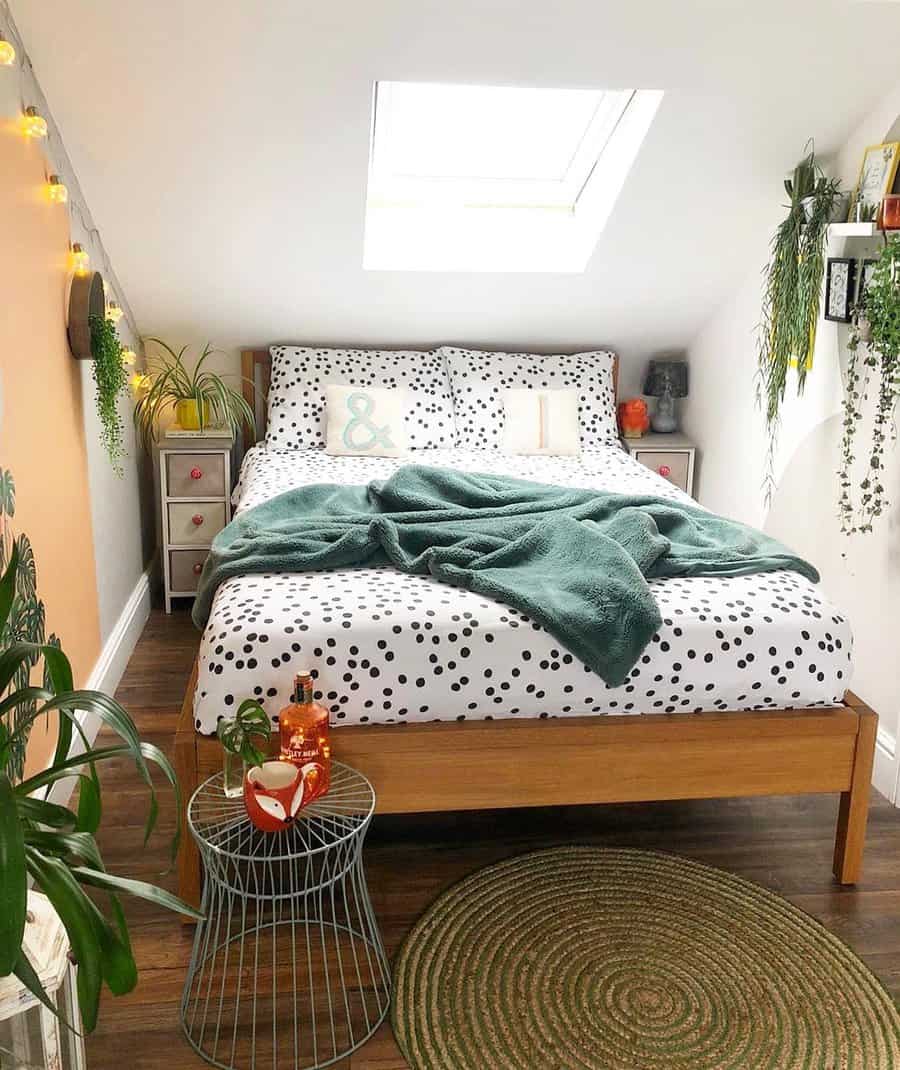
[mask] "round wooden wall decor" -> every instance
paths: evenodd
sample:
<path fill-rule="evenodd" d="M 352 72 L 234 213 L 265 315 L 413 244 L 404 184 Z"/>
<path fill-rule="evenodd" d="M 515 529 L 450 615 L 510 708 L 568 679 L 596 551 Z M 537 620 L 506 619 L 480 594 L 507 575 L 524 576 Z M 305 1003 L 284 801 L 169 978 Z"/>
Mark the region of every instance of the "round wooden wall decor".
<path fill-rule="evenodd" d="M 105 293 L 103 279 L 99 272 L 90 272 L 86 274 L 73 276 L 69 296 L 68 321 L 67 331 L 70 350 L 75 358 L 85 360 L 92 359 L 89 318 L 93 315 L 103 318 L 105 314 Z"/>

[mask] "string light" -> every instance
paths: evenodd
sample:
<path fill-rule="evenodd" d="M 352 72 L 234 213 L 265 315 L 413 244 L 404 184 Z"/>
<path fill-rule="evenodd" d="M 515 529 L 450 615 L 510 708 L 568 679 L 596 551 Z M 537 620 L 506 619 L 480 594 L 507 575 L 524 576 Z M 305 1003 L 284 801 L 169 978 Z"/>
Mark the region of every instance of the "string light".
<path fill-rule="evenodd" d="M 136 364 L 137 354 L 131 348 L 123 348 L 121 355 L 122 362 L 127 366 L 132 366 Z"/>
<path fill-rule="evenodd" d="M 107 319 L 114 324 L 117 324 L 121 319 L 123 315 L 123 311 L 119 304 L 114 300 L 110 300 L 107 305 L 106 314 Z"/>
<path fill-rule="evenodd" d="M 68 198 L 68 190 L 57 174 L 51 174 L 48 180 L 47 189 L 49 200 L 54 203 L 63 204 L 67 202 Z"/>
<path fill-rule="evenodd" d="M 48 133 L 48 128 L 46 120 L 42 117 L 36 107 L 32 106 L 28 106 L 25 110 L 22 121 L 23 131 L 26 136 L 37 139 L 41 139 L 47 137 Z"/>
<path fill-rule="evenodd" d="M 56 158 L 47 162 L 48 176 L 41 191 L 49 203 L 66 205 L 73 230 L 87 236 L 84 243 L 101 256 L 104 274 L 115 282 L 115 275 L 101 238 L 75 180 L 68 188 L 60 176 L 71 175 L 71 168 L 61 136 L 51 117 L 45 118 L 40 111 L 47 105 L 35 76 L 30 58 L 22 45 L 6 0 L 0 0 L 0 66 L 15 67 L 19 85 L 18 97 L 24 107 L 17 124 L 24 137 L 36 140 L 48 139 L 49 148 L 44 150 L 46 156 Z M 81 243 L 73 243 L 70 252 L 70 268 L 81 278 L 91 272 L 90 254 Z M 130 333 L 138 335 L 127 306 L 111 300 L 109 311 L 113 323 L 124 317 L 127 321 Z M 24 106 L 27 99 L 35 101 L 35 105 Z"/>
<path fill-rule="evenodd" d="M 90 257 L 81 244 L 76 242 L 72 245 L 71 256 L 73 269 L 76 275 L 83 276 L 87 275 L 90 270 Z"/>
<path fill-rule="evenodd" d="M 150 381 L 147 375 L 136 371 L 130 378 L 130 385 L 132 390 L 135 395 L 139 394 L 149 387 Z"/>

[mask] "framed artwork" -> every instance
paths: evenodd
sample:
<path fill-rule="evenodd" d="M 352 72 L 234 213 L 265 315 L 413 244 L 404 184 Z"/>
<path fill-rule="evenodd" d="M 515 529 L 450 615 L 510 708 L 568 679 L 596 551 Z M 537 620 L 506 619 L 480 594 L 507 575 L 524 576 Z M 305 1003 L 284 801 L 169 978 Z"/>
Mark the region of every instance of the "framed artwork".
<path fill-rule="evenodd" d="M 845 323 L 850 322 L 856 269 L 856 261 L 848 258 L 829 258 L 827 264 L 824 318 L 828 320 Z"/>
<path fill-rule="evenodd" d="M 856 203 L 861 203 L 877 211 L 884 196 L 891 192 L 900 161 L 900 142 L 891 142 L 867 147 L 864 154 L 854 192 L 850 200 L 848 221 L 853 222 L 855 218 Z"/>
<path fill-rule="evenodd" d="M 866 290 L 871 281 L 873 272 L 878 261 L 873 258 L 864 258 L 859 261 L 857 276 L 858 281 L 855 305 L 858 309 L 864 307 Z"/>

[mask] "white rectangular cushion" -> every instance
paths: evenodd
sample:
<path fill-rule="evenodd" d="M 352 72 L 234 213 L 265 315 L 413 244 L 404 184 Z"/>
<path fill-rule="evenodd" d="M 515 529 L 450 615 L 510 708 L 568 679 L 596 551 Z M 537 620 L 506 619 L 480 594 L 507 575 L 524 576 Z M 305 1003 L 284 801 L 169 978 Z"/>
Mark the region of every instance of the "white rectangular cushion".
<path fill-rule="evenodd" d="M 501 449 L 504 453 L 517 455 L 576 456 L 580 453 L 580 434 L 578 408 L 578 391 L 574 389 L 541 390 L 524 388 L 503 390 L 504 426 Z"/>
<path fill-rule="evenodd" d="M 538 355 L 522 353 L 488 352 L 443 346 L 439 351 L 446 359 L 453 399 L 456 447 L 462 449 L 500 449 L 502 434 L 502 390 L 510 388 L 551 389 L 574 388 L 579 392 L 579 418 L 582 449 L 593 449 L 616 443 L 618 439 L 613 378 L 614 353 L 607 351 L 595 351 L 566 355 Z"/>
<path fill-rule="evenodd" d="M 335 456 L 371 456 L 394 457 L 404 456 L 407 451 L 407 435 L 405 423 L 406 390 L 379 387 L 363 388 L 329 384 L 326 388 L 326 413 L 327 427 L 326 452 Z"/>
<path fill-rule="evenodd" d="M 271 379 L 268 400 L 268 421 L 266 444 L 269 448 L 288 449 L 324 448 L 326 441 L 326 387 L 330 384 L 360 387 L 405 388 L 408 392 L 408 404 L 405 418 L 409 447 L 413 449 L 452 447 L 453 433 L 453 410 L 448 377 L 443 357 L 437 351 L 405 351 L 333 349 L 290 346 L 273 346 Z"/>

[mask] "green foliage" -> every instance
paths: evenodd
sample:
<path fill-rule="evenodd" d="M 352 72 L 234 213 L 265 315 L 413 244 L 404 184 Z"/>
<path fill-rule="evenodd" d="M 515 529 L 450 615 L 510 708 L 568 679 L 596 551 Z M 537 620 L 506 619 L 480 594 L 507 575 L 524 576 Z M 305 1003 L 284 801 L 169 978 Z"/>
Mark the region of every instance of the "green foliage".
<path fill-rule="evenodd" d="M 118 893 L 131 894 L 172 910 L 198 917 L 198 912 L 171 894 L 151 884 L 107 874 L 94 835 L 101 821 L 101 796 L 97 767 L 107 760 L 128 757 L 151 794 L 144 839 L 154 830 L 158 808 L 149 764 L 156 765 L 173 787 L 179 811 L 183 802 L 172 765 L 157 748 L 142 741 L 130 716 L 117 702 L 99 692 L 73 689 L 72 670 L 64 653 L 54 645 L 5 641 L 0 648 L 0 696 L 13 686 L 0 703 L 0 977 L 14 973 L 34 995 L 55 1011 L 22 948 L 28 878 L 49 898 L 64 925 L 78 965 L 77 992 L 84 1028 L 89 1032 L 95 1027 L 103 983 L 115 996 L 132 990 L 137 982 L 137 970 Z M 20 783 L 12 768 L 12 755 L 37 718 L 51 716 L 59 720 L 58 744 L 50 767 Z M 80 734 L 77 712 L 96 715 L 119 739 L 117 744 L 72 755 L 73 726 Z M 0 578 L 0 633 L 5 634 L 14 605 L 17 575 L 22 567 L 15 544 Z M 48 800 L 41 790 L 76 775 L 81 787 L 77 813 Z M 37 658 L 44 661 L 45 681 L 42 687 L 14 684 L 24 666 L 32 666 Z M 100 897 L 88 897 L 84 886 L 102 890 Z M 179 823 L 171 845 L 177 851 Z M 29 711 L 25 717 L 14 715 L 24 709 Z"/>
<path fill-rule="evenodd" d="M 761 320 L 758 330 L 757 400 L 764 410 L 769 441 L 766 482 L 766 501 L 770 500 L 774 485 L 773 469 L 781 409 L 791 368 L 795 367 L 798 393 L 802 393 L 814 350 L 825 265 L 825 244 L 828 226 L 840 193 L 839 182 L 825 177 L 815 159 L 814 153 L 810 150 L 784 185 L 790 199 L 787 216 L 778 228 L 771 244 L 770 260 L 766 268 Z"/>
<path fill-rule="evenodd" d="M 117 475 L 123 476 L 122 459 L 126 454 L 123 442 L 123 425 L 118 406 L 120 397 L 127 391 L 128 375 L 122 357 L 122 349 L 114 324 L 102 316 L 92 315 L 89 320 L 93 361 L 92 371 L 96 387 L 96 405 L 101 424 L 101 440 Z"/>
<path fill-rule="evenodd" d="M 256 745 L 254 739 L 261 739 L 267 743 L 271 737 L 272 723 L 262 706 L 255 699 L 246 699 L 241 703 L 236 712 L 234 718 L 220 721 L 217 728 L 218 737 L 224 749 L 228 752 L 238 756 L 247 764 L 253 766 L 261 764 L 266 758 L 266 752 Z"/>
<path fill-rule="evenodd" d="M 16 642 L 29 642 L 36 645 L 48 644 L 59 645 L 55 635 L 45 639 L 45 611 L 43 602 L 38 598 L 36 566 L 32 547 L 25 534 L 14 535 L 10 523 L 15 514 L 15 482 L 11 472 L 0 468 L 0 571 L 9 590 L 0 591 L 0 608 L 8 596 L 9 606 L 3 617 L 6 623 L 0 629 L 0 650 Z M 10 745 L 9 768 L 13 777 L 21 776 L 28 732 L 13 737 Z M 39 660 L 35 657 L 20 664 L 11 685 L 20 690 L 28 686 L 32 670 Z M 29 717 L 35 707 L 33 701 L 16 706 L 13 716 L 13 728 L 17 727 Z M 15 554 L 19 567 L 11 571 L 8 566 Z M 0 702 L 2 702 L 4 689 L 0 687 Z"/>
<path fill-rule="evenodd" d="M 871 533 L 875 520 L 882 515 L 888 503 L 884 482 L 884 456 L 886 445 L 896 439 L 895 415 L 900 394 L 900 239 L 886 242 L 874 268 L 871 280 L 865 291 L 864 306 L 857 310 L 858 319 L 851 332 L 848 344 L 849 355 L 845 391 L 838 508 L 842 531 L 846 534 Z M 858 506 L 854 504 L 851 472 L 856 456 L 854 452 L 857 432 L 863 417 L 862 405 L 868 396 L 872 374 L 877 375 L 877 393 L 871 444 L 863 478 L 859 485 L 860 494 Z M 862 324 L 868 327 L 864 341 Z"/>
<path fill-rule="evenodd" d="M 254 413 L 241 393 L 226 384 L 225 378 L 204 368 L 206 360 L 217 351 L 207 342 L 192 372 L 184 367 L 184 358 L 189 346 L 183 346 L 177 353 L 161 339 L 147 339 L 164 349 L 163 355 L 149 360 L 147 373 L 151 386 L 135 403 L 134 420 L 146 449 L 157 439 L 160 418 L 180 401 L 191 400 L 196 402 L 202 430 L 207 414 L 210 426 L 227 428 L 236 435 L 243 423 L 254 425 Z"/>

